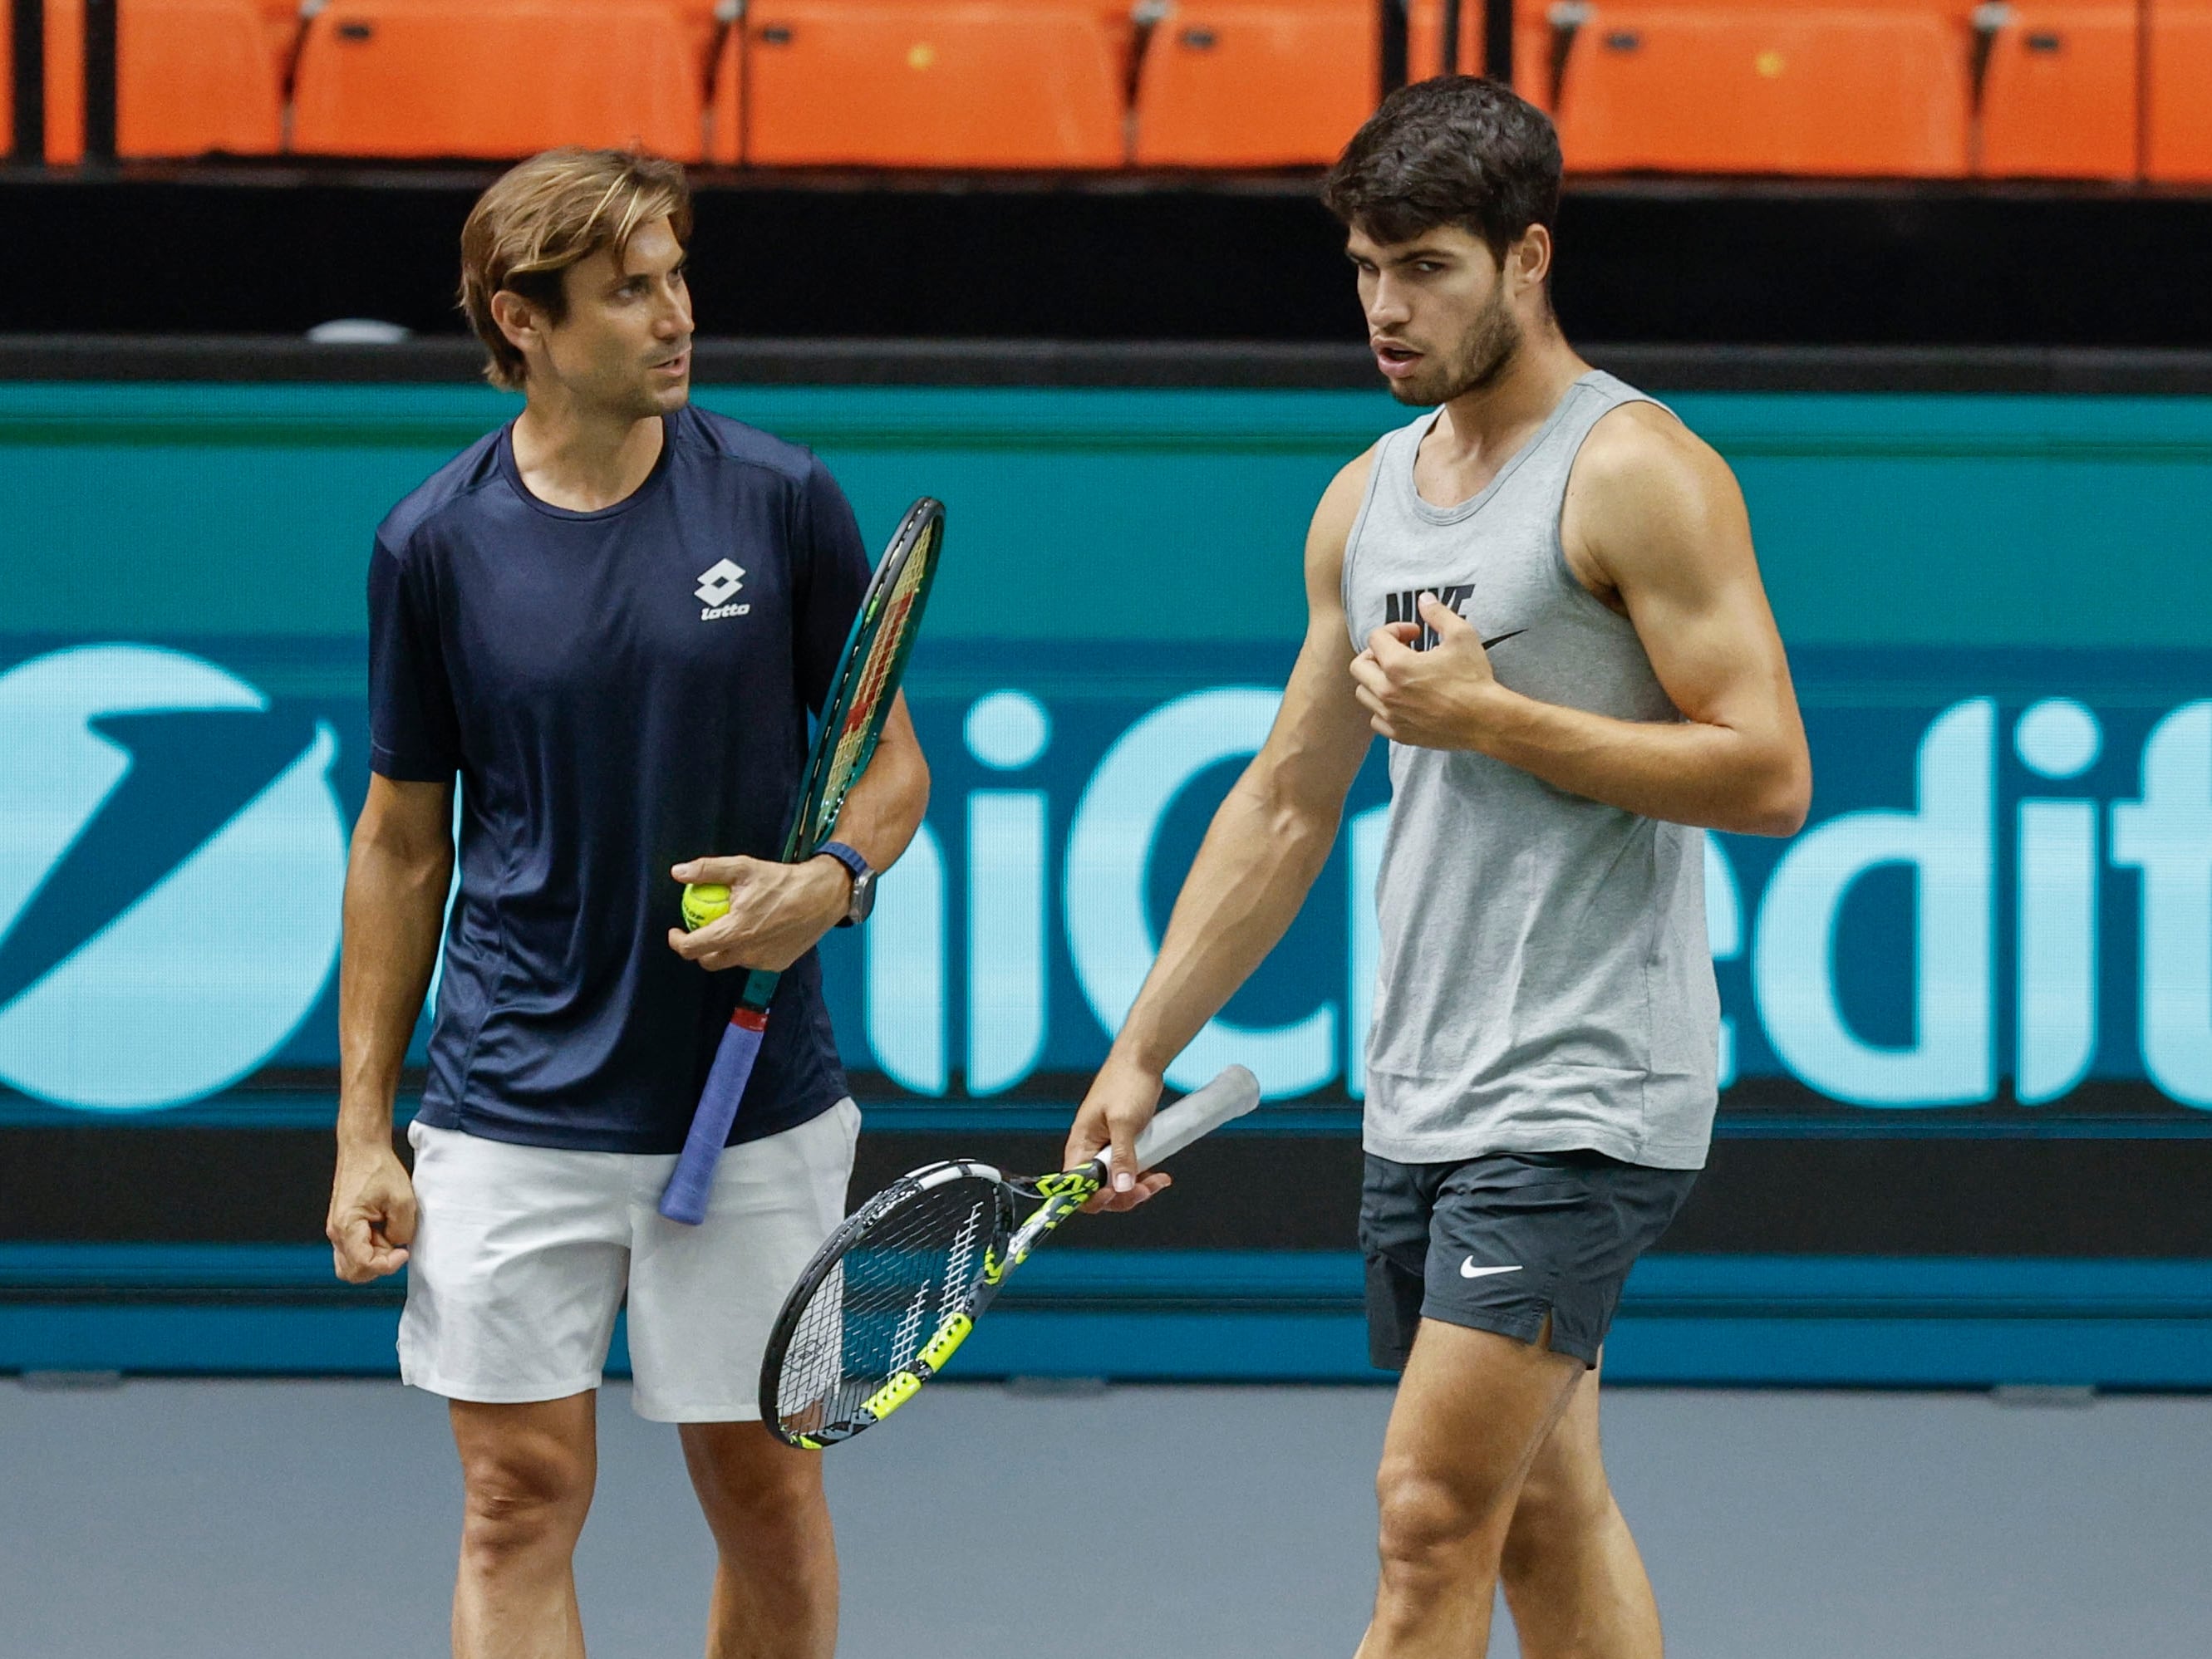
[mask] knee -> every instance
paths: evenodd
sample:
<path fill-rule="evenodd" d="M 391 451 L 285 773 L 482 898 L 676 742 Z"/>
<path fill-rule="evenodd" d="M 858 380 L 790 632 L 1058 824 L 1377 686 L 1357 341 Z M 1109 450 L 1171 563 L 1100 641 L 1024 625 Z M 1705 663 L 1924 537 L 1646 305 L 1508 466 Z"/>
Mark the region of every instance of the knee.
<path fill-rule="evenodd" d="M 753 1425 L 736 1425 L 730 1444 L 702 1443 L 690 1447 L 695 1484 L 712 1529 L 723 1545 L 752 1555 L 802 1547 L 828 1523 L 819 1455 L 772 1444 L 762 1445 L 743 1433 Z"/>
<path fill-rule="evenodd" d="M 826 1499 L 818 1477 L 772 1475 L 726 1488 L 717 1496 L 716 1530 L 755 1552 L 796 1547 L 810 1537 L 819 1524 L 826 1524 Z"/>
<path fill-rule="evenodd" d="M 590 1460 L 568 1449 L 551 1444 L 535 1444 L 479 1454 L 464 1465 L 465 1542 L 472 1552 L 495 1556 L 524 1553 L 556 1543 L 573 1544 L 582 1526 L 592 1495 L 592 1471 Z"/>
<path fill-rule="evenodd" d="M 1480 1487 L 1443 1480 L 1419 1467 L 1386 1463 L 1378 1476 L 1379 1547 L 1385 1575 L 1400 1577 L 1457 1570 L 1466 1565 L 1466 1557 L 1494 1527 L 1498 1495 Z"/>

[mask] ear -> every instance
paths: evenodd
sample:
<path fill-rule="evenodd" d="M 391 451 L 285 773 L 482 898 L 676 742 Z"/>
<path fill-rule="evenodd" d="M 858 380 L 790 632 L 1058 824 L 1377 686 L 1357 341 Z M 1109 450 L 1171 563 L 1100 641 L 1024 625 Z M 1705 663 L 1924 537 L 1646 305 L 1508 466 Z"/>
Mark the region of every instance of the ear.
<path fill-rule="evenodd" d="M 1531 224 L 1508 252 L 1506 264 L 1516 289 L 1540 290 L 1547 278 L 1554 250 L 1549 228 L 1539 224 Z"/>
<path fill-rule="evenodd" d="M 527 357 L 533 349 L 543 345 L 544 318 L 538 309 L 512 290 L 498 289 L 490 297 L 491 317 L 507 341 Z"/>

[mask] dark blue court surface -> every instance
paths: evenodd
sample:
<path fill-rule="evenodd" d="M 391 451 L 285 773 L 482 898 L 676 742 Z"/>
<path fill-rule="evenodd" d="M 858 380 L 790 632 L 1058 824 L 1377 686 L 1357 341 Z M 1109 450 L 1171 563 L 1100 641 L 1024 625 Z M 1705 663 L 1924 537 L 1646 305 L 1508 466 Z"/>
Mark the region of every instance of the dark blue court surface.
<path fill-rule="evenodd" d="M 2194 1659 L 2212 1649 L 2212 1592 L 2202 1553 L 2212 1521 L 2212 1399 L 2197 1397 L 1621 1391 L 1608 1396 L 1608 1458 L 1668 1613 L 1670 1653 L 1694 1659 Z M 1370 1474 L 1391 1396 L 1382 1388 L 1134 1388 L 1053 1393 L 947 1384 L 830 1461 L 848 1589 L 843 1654 L 1000 1659 L 1036 1652 L 1040 1629 L 1070 1659 L 1343 1659 L 1355 1645 L 1372 1588 Z M 386 1382 L 149 1382 L 58 1387 L 0 1382 L 0 1656 L 83 1659 L 291 1659 L 443 1652 L 458 1484 L 439 1402 Z M 602 1409 L 601 1486 L 578 1569 L 594 1659 L 696 1653 L 709 1560 L 669 1430 L 635 1420 L 619 1387 Z M 1111 1604 L 1097 1626 L 1071 1623 L 1069 1608 Z M 1492 1654 L 1517 1651 L 1502 1624 Z"/>

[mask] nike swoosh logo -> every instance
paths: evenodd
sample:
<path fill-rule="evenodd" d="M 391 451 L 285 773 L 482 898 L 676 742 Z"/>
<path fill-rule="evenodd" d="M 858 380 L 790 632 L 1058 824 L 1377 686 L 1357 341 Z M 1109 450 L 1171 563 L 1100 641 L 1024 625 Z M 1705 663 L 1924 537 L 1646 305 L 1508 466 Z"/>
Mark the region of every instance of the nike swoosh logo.
<path fill-rule="evenodd" d="M 1477 1267 L 1469 1256 L 1462 1263 L 1459 1272 L 1463 1278 L 1473 1279 L 1522 1271 L 1521 1264 Z"/>
<path fill-rule="evenodd" d="M 1526 632 L 1526 629 L 1520 629 L 1485 640 L 1480 642 L 1483 648 L 1486 650 L 1497 645 Z"/>

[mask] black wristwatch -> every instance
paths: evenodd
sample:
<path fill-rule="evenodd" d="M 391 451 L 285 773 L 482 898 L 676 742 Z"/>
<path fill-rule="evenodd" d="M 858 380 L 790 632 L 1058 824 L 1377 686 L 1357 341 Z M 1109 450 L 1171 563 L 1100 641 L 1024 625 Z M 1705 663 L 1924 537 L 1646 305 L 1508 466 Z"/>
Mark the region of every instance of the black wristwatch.
<path fill-rule="evenodd" d="M 874 903 L 876 873 L 861 854 L 846 843 L 832 841 L 823 843 L 816 849 L 818 855 L 829 855 L 845 866 L 851 876 L 852 885 L 847 912 L 836 926 L 850 927 L 867 920 Z"/>

